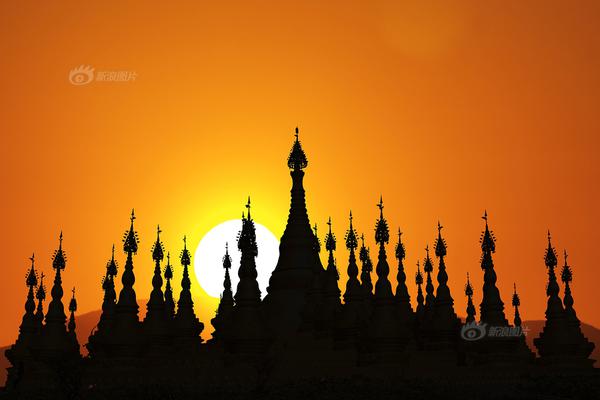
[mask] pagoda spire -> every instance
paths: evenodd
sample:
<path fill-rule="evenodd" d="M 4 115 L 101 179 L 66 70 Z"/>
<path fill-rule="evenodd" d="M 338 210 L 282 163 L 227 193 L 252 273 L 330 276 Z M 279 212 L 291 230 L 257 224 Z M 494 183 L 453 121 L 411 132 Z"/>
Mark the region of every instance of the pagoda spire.
<path fill-rule="evenodd" d="M 251 217 L 250 198 L 247 204 L 248 215 L 242 217 L 242 228 L 238 236 L 238 249 L 241 253 L 240 267 L 238 271 L 239 280 L 234 298 L 235 302 L 232 317 L 231 343 L 234 351 L 240 353 L 259 353 L 265 350 L 266 343 L 265 329 L 260 308 L 261 304 L 261 292 L 257 281 L 256 258 L 258 254 L 258 249 L 254 222 Z"/>
<path fill-rule="evenodd" d="M 516 282 L 512 285 L 514 286 L 514 290 L 512 298 L 512 304 L 514 308 L 514 323 L 515 327 L 520 327 L 522 322 L 521 319 L 519 311 L 520 302 L 520 298 L 517 292 L 516 286 Z"/>
<path fill-rule="evenodd" d="M 422 289 L 423 281 L 423 276 L 420 267 L 420 263 L 417 259 L 416 266 L 417 264 L 417 271 L 415 275 L 415 282 L 417 286 L 417 303 L 416 314 L 419 321 L 423 318 L 425 307 L 424 302 L 424 298 Z"/>
<path fill-rule="evenodd" d="M 77 309 L 77 304 L 75 296 L 75 287 L 73 287 L 72 292 L 72 297 L 69 303 L 69 307 L 70 315 L 68 325 L 68 331 L 70 335 L 75 336 L 75 331 L 76 327 L 75 316 L 74 314 Z"/>
<path fill-rule="evenodd" d="M 166 310 L 165 309 L 165 302 L 162 287 L 163 282 L 161 272 L 161 263 L 164 258 L 164 247 L 159 236 L 162 232 L 159 225 L 157 225 L 157 235 L 156 240 L 152 248 L 152 258 L 155 264 L 152 282 L 153 289 L 151 292 L 150 297 L 147 303 L 147 313 L 144 322 L 144 326 L 145 334 L 152 338 L 151 341 L 155 343 L 159 343 L 163 342 L 168 330 Z"/>
<path fill-rule="evenodd" d="M 398 242 L 395 251 L 395 255 L 398 261 L 397 284 L 395 297 L 399 308 L 399 313 L 401 320 L 408 321 L 412 319 L 413 315 L 413 311 L 410 302 L 410 297 L 406 283 L 406 275 L 403 264 L 405 257 L 405 247 L 402 241 L 402 235 L 403 233 L 399 227 L 398 232 Z"/>
<path fill-rule="evenodd" d="M 54 253 L 52 264 L 52 266 L 55 271 L 55 276 L 51 293 L 52 300 L 49 305 L 47 314 L 45 318 L 46 324 L 46 328 L 58 332 L 64 332 L 65 328 L 66 316 L 64 312 L 64 307 L 62 301 L 63 293 L 61 273 L 66 267 L 66 255 L 62 248 L 63 236 L 61 231 L 59 238 L 59 248 Z"/>
<path fill-rule="evenodd" d="M 425 291 L 426 289 L 425 306 L 426 310 L 433 311 L 435 301 L 434 288 L 431 276 L 431 274 L 433 271 L 433 264 L 430 258 L 429 251 L 429 245 L 427 245 L 425 249 L 426 253 L 426 257 L 424 260 L 424 271 L 427 275 L 426 282 L 426 286 Z"/>
<path fill-rule="evenodd" d="M 466 313 L 467 311 L 466 324 L 475 322 L 476 310 L 472 300 L 473 292 L 474 294 L 473 288 L 470 282 L 468 271 L 467 273 L 467 282 L 465 286 L 465 294 L 467 297 L 467 306 Z"/>
<path fill-rule="evenodd" d="M 38 276 L 35 267 L 35 256 L 33 253 L 30 258 L 31 264 L 29 271 L 27 272 L 25 282 L 28 289 L 27 299 L 25 305 L 25 313 L 22 319 L 22 323 L 20 329 L 21 334 L 25 336 L 31 336 L 36 332 L 37 328 L 35 310 L 34 289 L 38 284 Z"/>
<path fill-rule="evenodd" d="M 172 319 L 175 315 L 175 304 L 173 296 L 173 292 L 171 284 L 171 281 L 173 277 L 173 269 L 170 263 L 170 253 L 167 253 L 167 263 L 164 270 L 164 276 L 166 281 L 164 298 L 165 296 L 165 310 L 167 318 Z"/>
<path fill-rule="evenodd" d="M 300 141 L 298 128 L 295 129 L 294 142 L 288 157 L 287 162 L 292 180 L 291 199 L 289 214 L 286 227 L 280 241 L 279 259 L 270 279 L 265 300 L 265 304 L 268 309 L 269 321 L 277 336 L 286 333 L 295 332 L 303 322 L 303 315 L 309 294 L 313 283 L 318 255 L 314 245 L 314 237 L 309 220 L 305 200 L 305 191 L 303 185 L 304 170 L 308 165 L 307 158 Z"/>
<path fill-rule="evenodd" d="M 12 367 L 7 369 L 8 375 L 6 383 L 7 388 L 15 387 L 22 380 L 24 367 L 31 356 L 31 350 L 32 345 L 36 340 L 39 329 L 39 322 L 34 313 L 35 309 L 34 288 L 37 284 L 37 274 L 35 270 L 35 257 L 33 254 L 29 259 L 32 262 L 25 276 L 25 283 L 28 289 L 27 298 L 25 304 L 25 312 L 22 318 L 22 322 L 19 328 L 19 334 L 17 340 L 10 348 L 5 351 L 6 358 L 10 361 Z"/>
<path fill-rule="evenodd" d="M 485 219 L 485 231 L 483 232 L 480 240 L 482 252 L 481 261 L 481 267 L 484 271 L 484 280 L 482 301 L 480 305 L 480 317 L 482 323 L 487 323 L 493 326 L 507 326 L 508 324 L 504 312 L 504 304 L 501 299 L 499 290 L 496 285 L 497 277 L 494 267 L 492 255 L 495 251 L 495 238 L 493 232 L 489 229 L 488 222 L 488 215 L 486 210 L 482 219 Z"/>
<path fill-rule="evenodd" d="M 400 350 L 401 340 L 407 332 L 402 332 L 391 284 L 388 278 L 390 269 L 388 264 L 385 246 L 389 241 L 389 232 L 388 225 L 383 213 L 384 205 L 381 197 L 377 206 L 379 210 L 379 217 L 377 220 L 375 230 L 375 242 L 379 247 L 378 260 L 376 268 L 377 280 L 375 284 L 375 289 L 373 306 L 369 330 L 371 351 L 379 353 L 382 358 L 391 356 L 395 351 Z"/>
<path fill-rule="evenodd" d="M 438 230 L 438 236 L 435 243 L 435 256 L 439 259 L 437 279 L 438 285 L 434 301 L 433 328 L 435 331 L 432 341 L 443 342 L 446 347 L 452 347 L 458 335 L 461 323 L 454 310 L 453 306 L 454 302 L 447 284 L 448 280 L 445 263 L 445 257 L 447 254 L 447 247 L 446 242 L 441 233 L 443 227 L 438 220 L 437 228 Z"/>
<path fill-rule="evenodd" d="M 189 267 L 191 264 L 191 256 L 190 252 L 187 248 L 187 237 L 183 236 L 184 247 L 180 256 L 180 262 L 183 267 L 183 274 L 181 284 L 181 289 L 177 310 L 175 317 L 175 323 L 178 340 L 184 345 L 191 345 L 195 347 L 203 341 L 199 336 L 202 331 L 204 326 L 197 318 L 194 311 L 194 306 L 191 293 L 191 282 L 189 276 Z"/>
<path fill-rule="evenodd" d="M 40 282 L 37 287 L 36 294 L 36 298 L 38 301 L 37 305 L 36 314 L 35 314 L 39 329 L 42 326 L 44 317 L 43 307 L 43 303 L 46 298 L 46 289 L 44 283 L 44 279 L 45 275 L 42 271 L 40 278 Z"/>
<path fill-rule="evenodd" d="M 575 324 L 579 325 L 579 320 L 573 307 L 574 302 L 571 291 L 570 285 L 573 276 L 571 267 L 569 266 L 567 261 L 568 255 L 565 249 L 564 252 L 564 264 L 561 271 L 561 279 L 565 287 L 565 292 L 564 296 L 563 301 L 565 312 L 566 317 L 569 322 L 575 322 Z"/>
<path fill-rule="evenodd" d="M 365 246 L 364 234 L 361 234 L 361 247 L 359 253 L 359 259 L 361 262 L 361 285 L 363 296 L 366 301 L 371 301 L 373 297 L 373 286 L 371 278 L 371 273 L 373 269 L 372 261 L 371 261 L 369 249 Z"/>
<path fill-rule="evenodd" d="M 545 262 L 548 272 L 547 294 L 548 298 L 545 325 L 539 337 L 534 339 L 534 344 L 537 348 L 540 356 L 540 362 L 545 365 L 549 364 L 561 366 L 565 365 L 590 368 L 595 361 L 588 359 L 595 346 L 583 334 L 580 327 L 580 323 L 573 308 L 573 301 L 570 284 L 572 280 L 572 270 L 568 263 L 566 250 L 564 254 L 565 259 L 561 274 L 561 278 L 565 286 L 564 307 L 559 295 L 559 288 L 556 277 L 555 270 L 557 263 L 556 253 L 551 243 L 551 236 L 548 230 L 548 245 L 545 255 Z"/>
<path fill-rule="evenodd" d="M 222 259 L 224 271 L 225 269 L 223 286 L 224 288 L 215 316 L 211 321 L 211 322 L 215 330 L 212 334 L 214 340 L 218 340 L 225 339 L 229 333 L 229 326 L 231 321 L 231 315 L 234 305 L 231 280 L 229 271 L 232 266 L 232 260 L 228 250 L 228 242 L 225 245 L 225 254 Z"/>
<path fill-rule="evenodd" d="M 334 318 L 339 310 L 341 305 L 340 298 L 341 293 L 338 285 L 339 275 L 334 255 L 337 245 L 336 237 L 332 231 L 332 221 L 330 216 L 327 223 L 328 227 L 328 232 L 325 239 L 325 246 L 328 253 L 328 261 L 326 269 L 323 291 L 323 301 L 317 317 L 317 328 L 320 330 L 327 330 L 331 328 Z"/>
<path fill-rule="evenodd" d="M 355 252 L 358 246 L 357 233 L 353 226 L 353 220 L 352 213 L 350 210 L 349 219 L 349 227 L 345 236 L 346 247 L 349 252 L 349 259 L 347 271 L 348 276 L 348 280 L 346 284 L 346 290 L 344 294 L 344 300 L 345 304 L 351 303 L 355 301 L 361 301 L 362 299 L 361 285 L 358 279 L 358 269 Z"/>

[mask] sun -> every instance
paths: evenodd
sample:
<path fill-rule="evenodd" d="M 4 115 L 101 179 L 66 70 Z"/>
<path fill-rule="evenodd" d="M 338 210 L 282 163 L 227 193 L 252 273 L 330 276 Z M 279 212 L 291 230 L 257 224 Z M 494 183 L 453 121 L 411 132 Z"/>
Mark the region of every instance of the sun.
<path fill-rule="evenodd" d="M 232 283 L 232 289 L 235 294 L 239 279 L 238 274 L 240 263 L 240 253 L 237 247 L 237 236 L 242 226 L 242 219 L 225 221 L 212 228 L 201 240 L 195 251 L 194 264 L 194 270 L 199 284 L 209 296 L 219 298 L 222 293 L 224 276 L 223 261 L 226 243 L 229 247 L 229 253 L 232 259 L 232 267 L 230 272 Z M 269 229 L 255 221 L 258 255 L 256 259 L 257 273 L 257 279 L 262 297 L 265 296 L 270 276 L 276 265 L 279 255 L 279 241 Z"/>

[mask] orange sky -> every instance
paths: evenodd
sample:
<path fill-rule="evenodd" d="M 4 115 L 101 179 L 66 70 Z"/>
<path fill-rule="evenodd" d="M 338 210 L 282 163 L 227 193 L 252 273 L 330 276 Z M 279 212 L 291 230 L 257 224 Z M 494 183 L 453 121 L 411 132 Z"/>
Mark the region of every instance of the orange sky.
<path fill-rule="evenodd" d="M 338 239 L 342 240 L 350 207 L 358 230 L 366 232 L 371 247 L 379 193 L 383 194 L 392 233 L 401 225 L 407 249 L 407 269 L 413 298 L 415 260 L 424 256 L 424 246 L 435 238 L 437 219 L 441 219 L 448 244 L 448 279 L 459 315 L 465 315 L 464 283 L 466 271 L 471 271 L 479 304 L 482 284 L 478 241 L 485 207 L 498 240 L 495 260 L 503 299 L 508 304 L 514 280 L 521 291 L 523 319 L 543 318 L 546 274 L 543 262 L 547 228 L 551 228 L 558 251 L 568 248 L 573 269 L 575 306 L 582 320 L 599 326 L 596 253 L 600 201 L 598 147 L 600 88 L 600 2 L 592 1 L 548 1 L 281 2 L 254 1 L 170 4 L 78 2 L 3 2 L 0 6 L 0 107 L 2 207 L 2 273 L 0 346 L 16 338 L 26 294 L 24 276 L 33 250 L 41 268 L 50 275 L 50 257 L 62 228 L 68 257 L 64 287 L 78 286 L 80 313 L 101 307 L 100 280 L 113 243 L 120 247 L 131 207 L 135 207 L 141 243 L 135 265 L 137 298 L 147 298 L 151 285 L 152 263 L 150 249 L 159 222 L 167 249 L 178 255 L 186 233 L 193 248 L 213 225 L 240 215 L 248 193 L 253 196 L 253 217 L 280 237 L 287 217 L 291 182 L 285 162 L 297 123 L 309 161 L 305 182 L 310 219 L 323 227 L 331 214 Z M 69 70 L 84 63 L 100 70 L 127 70 L 138 74 L 134 82 L 95 82 L 79 87 L 68 83 Z M 208 299 L 193 279 L 193 294 L 208 336 L 216 301 Z M 339 250 L 338 263 L 344 276 L 348 253 Z M 178 284 L 182 270 L 177 263 L 176 278 Z"/>

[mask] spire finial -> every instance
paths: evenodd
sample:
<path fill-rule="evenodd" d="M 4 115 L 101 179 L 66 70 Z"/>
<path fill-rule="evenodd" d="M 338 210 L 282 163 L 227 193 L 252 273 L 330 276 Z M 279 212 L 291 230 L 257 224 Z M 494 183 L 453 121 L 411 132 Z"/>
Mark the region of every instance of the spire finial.
<path fill-rule="evenodd" d="M 438 219 L 437 230 L 438 228 L 438 233 L 441 234 L 441 229 L 442 231 L 443 227 Z"/>
<path fill-rule="evenodd" d="M 35 259 L 35 255 L 33 252 L 31 257 L 29 257 L 29 260 L 31 260 L 32 268 L 34 265 Z"/>
<path fill-rule="evenodd" d="M 401 230 L 400 226 L 398 229 L 398 235 L 400 241 L 401 239 L 401 237 L 403 233 Z"/>
<path fill-rule="evenodd" d="M 63 237 L 63 233 L 61 229 L 59 237 L 59 248 L 63 247 L 62 246 Z"/>
<path fill-rule="evenodd" d="M 486 225 L 487 227 L 488 217 L 487 210 L 484 210 L 484 214 L 482 218 L 483 219 L 486 221 Z"/>
<path fill-rule="evenodd" d="M 330 216 L 328 219 L 327 225 L 329 226 L 329 232 L 331 233 L 332 220 Z"/>
<path fill-rule="evenodd" d="M 244 206 L 247 208 L 248 212 L 248 219 L 251 219 L 251 203 L 250 196 L 248 196 L 247 204 Z"/>
<path fill-rule="evenodd" d="M 130 219 L 132 224 L 134 223 L 132 222 L 136 219 L 134 209 L 132 208 Z"/>
<path fill-rule="evenodd" d="M 383 215 L 383 210 L 384 206 L 382 198 L 382 195 L 380 195 L 380 200 L 378 204 L 377 203 L 377 207 L 380 209 L 380 213 L 382 217 Z"/>
<path fill-rule="evenodd" d="M 180 258 L 181 264 L 185 268 L 187 268 L 191 263 L 191 256 L 189 251 L 187 248 L 187 237 L 185 234 L 183 238 L 184 245 L 184 249 L 182 250 Z"/>
<path fill-rule="evenodd" d="M 350 210 L 349 215 L 349 219 L 351 225 L 352 223 L 353 218 L 352 214 L 352 211 Z"/>
<path fill-rule="evenodd" d="M 299 130 L 297 126 L 294 134 L 295 138 L 294 143 L 288 157 L 288 167 L 293 170 L 301 170 L 307 167 L 308 161 L 300 143 L 299 138 Z"/>
<path fill-rule="evenodd" d="M 295 138 L 297 142 L 299 139 L 299 130 L 298 125 L 295 129 Z"/>

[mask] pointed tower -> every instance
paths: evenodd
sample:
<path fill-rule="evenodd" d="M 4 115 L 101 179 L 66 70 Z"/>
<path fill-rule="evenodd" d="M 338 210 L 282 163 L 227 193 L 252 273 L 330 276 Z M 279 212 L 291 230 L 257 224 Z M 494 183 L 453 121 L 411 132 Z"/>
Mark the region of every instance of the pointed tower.
<path fill-rule="evenodd" d="M 313 281 L 313 277 L 318 256 L 314 244 L 314 238 L 309 221 L 305 201 L 305 192 L 303 186 L 304 169 L 308 166 L 308 162 L 298 137 L 298 128 L 296 128 L 294 144 L 288 158 L 288 165 L 292 179 L 291 204 L 287 224 L 280 243 L 279 259 L 270 279 L 265 300 L 265 304 L 268 309 L 269 323 L 274 332 L 278 336 L 295 332 L 300 327 L 302 320 L 302 313 L 305 308 L 306 297 Z"/>
<path fill-rule="evenodd" d="M 482 252 L 481 261 L 481 267 L 484 272 L 484 280 L 482 301 L 480 307 L 480 312 L 481 322 L 494 326 L 509 326 L 504 313 L 504 304 L 501 299 L 499 291 L 496 285 L 497 278 L 494 266 L 492 255 L 495 251 L 495 238 L 488 225 L 488 216 L 486 210 L 482 218 L 485 220 L 485 230 L 480 238 Z"/>
<path fill-rule="evenodd" d="M 519 311 L 520 302 L 520 298 L 518 294 L 517 293 L 516 287 L 516 283 L 514 283 L 514 290 L 512 300 L 512 304 L 514 308 L 514 326 L 517 327 L 521 327 L 521 323 L 522 323 Z"/>
<path fill-rule="evenodd" d="M 375 284 L 375 289 L 373 307 L 368 332 L 370 341 L 369 346 L 370 352 L 377 354 L 370 360 L 373 362 L 398 362 L 397 353 L 404 347 L 408 330 L 402 332 L 398 316 L 397 307 L 392 290 L 391 284 L 388 278 L 390 269 L 387 260 L 385 246 L 389 241 L 389 232 L 388 225 L 383 213 L 384 205 L 381 197 L 380 202 L 377 204 L 380 214 L 376 223 L 375 234 L 375 239 L 376 243 L 379 247 L 378 260 L 376 268 L 377 280 Z"/>
<path fill-rule="evenodd" d="M 19 334 L 15 344 L 5 351 L 5 355 L 12 365 L 8 370 L 8 376 L 6 384 L 6 388 L 15 388 L 23 376 L 25 365 L 29 363 L 31 358 L 31 346 L 36 337 L 39 332 L 39 321 L 34 313 L 35 309 L 34 288 L 37 284 L 37 274 L 35 270 L 35 255 L 30 256 L 31 265 L 25 277 L 25 283 L 28 288 L 28 292 L 25 304 L 25 310 L 19 330 Z"/>
<path fill-rule="evenodd" d="M 177 311 L 174 319 L 176 343 L 180 346 L 182 351 L 197 350 L 202 340 L 200 336 L 204 326 L 197 318 L 194 311 L 194 306 L 191 294 L 191 282 L 189 276 L 189 267 L 191 264 L 191 255 L 187 247 L 187 240 L 185 235 L 183 239 L 184 245 L 180 258 L 181 265 L 183 266 L 183 275 L 181 283 L 182 288 L 177 305 Z"/>
<path fill-rule="evenodd" d="M 35 316 L 38 324 L 38 329 L 42 328 L 44 316 L 43 307 L 43 303 L 46 297 L 46 289 L 43 281 L 45 276 L 42 271 L 40 278 L 40 282 L 37 288 L 36 294 L 36 298 L 38 301 L 36 312 Z"/>
<path fill-rule="evenodd" d="M 323 299 L 321 306 L 317 315 L 316 324 L 317 330 L 322 331 L 330 330 L 333 326 L 333 322 L 336 315 L 340 310 L 341 305 L 340 298 L 341 293 L 338 284 L 339 276 L 333 252 L 336 250 L 336 240 L 335 236 L 332 232 L 332 223 L 330 217 L 328 223 L 329 230 L 325 240 L 326 249 L 328 252 L 328 260 L 324 282 Z"/>
<path fill-rule="evenodd" d="M 538 338 L 534 339 L 534 344 L 537 348 L 540 356 L 540 363 L 546 366 L 562 368 L 590 368 L 595 361 L 588 358 L 594 349 L 594 345 L 581 332 L 580 323 L 573 308 L 573 299 L 571 293 L 570 283 L 572 279 L 572 270 L 568 264 L 566 250 L 564 265 L 561 273 L 561 277 L 565 285 L 565 291 L 564 308 L 559 296 L 559 288 L 554 269 L 558 263 L 555 251 L 552 246 L 550 232 L 548 232 L 548 247 L 546 251 L 545 262 L 548 272 L 549 281 L 547 287 L 548 302 L 546 312 L 546 320 L 543 330 Z"/>
<path fill-rule="evenodd" d="M 424 298 L 422 289 L 423 281 L 423 276 L 420 269 L 420 264 L 417 259 L 417 271 L 415 275 L 415 282 L 417 286 L 417 305 L 415 313 L 416 319 L 416 324 L 420 326 L 422 323 L 424 318 L 425 312 Z"/>
<path fill-rule="evenodd" d="M 132 209 L 130 220 L 130 228 L 125 232 L 123 242 L 123 249 L 127 256 L 121 280 L 122 286 L 116 306 L 116 310 L 113 328 L 110 337 L 111 341 L 112 353 L 118 357 L 128 357 L 136 354 L 140 348 L 140 322 L 138 316 L 139 307 L 137 303 L 136 294 L 133 287 L 135 282 L 133 259 L 133 255 L 137 253 L 139 240 L 134 227 L 135 213 Z"/>
<path fill-rule="evenodd" d="M 432 318 L 434 309 L 435 298 L 434 291 L 435 291 L 432 280 L 431 275 L 433 271 L 433 264 L 430 258 L 429 251 L 429 246 L 427 245 L 425 249 L 426 251 L 426 257 L 424 261 L 424 271 L 427 277 L 425 291 L 426 289 L 425 306 L 426 318 Z"/>
<path fill-rule="evenodd" d="M 235 296 L 235 306 L 233 310 L 232 317 L 231 349 L 237 353 L 253 355 L 260 354 L 266 350 L 267 342 L 267 336 L 261 310 L 261 294 L 257 280 L 257 273 L 255 259 L 258 253 L 254 221 L 252 219 L 250 198 L 248 198 L 247 209 L 247 217 L 242 216 L 242 228 L 238 236 L 238 248 L 241 253 L 240 267 L 238 272 L 239 280 Z"/>
<path fill-rule="evenodd" d="M 229 271 L 232 266 L 232 260 L 228 250 L 228 246 L 227 242 L 225 247 L 226 251 L 222 261 L 225 272 L 224 277 L 224 289 L 215 316 L 211 321 L 212 324 L 215 329 L 212 335 L 214 341 L 218 342 L 227 340 L 227 336 L 230 332 L 231 316 L 233 311 L 234 305 L 231 280 Z"/>
<path fill-rule="evenodd" d="M 70 315 L 68 325 L 68 333 L 71 339 L 78 348 L 80 347 L 77 340 L 76 331 L 75 313 L 77 310 L 77 304 L 75 296 L 75 287 L 73 287 L 72 292 L 72 297 L 69 303 L 69 309 Z"/>
<path fill-rule="evenodd" d="M 395 297 L 398 307 L 399 316 L 402 323 L 409 324 L 413 324 L 414 314 L 410 302 L 410 297 L 406 283 L 406 275 L 403 264 L 405 257 L 405 248 L 402 242 L 402 231 L 398 228 L 398 242 L 396 246 L 395 254 L 398 261 L 397 284 Z"/>
<path fill-rule="evenodd" d="M 175 315 L 175 304 L 173 296 L 173 292 L 171 284 L 171 280 L 173 279 L 173 271 L 172 267 L 170 263 L 170 253 L 167 253 L 167 263 L 164 270 L 164 276 L 166 281 L 165 290 L 165 310 L 166 316 L 168 320 L 172 320 Z"/>
<path fill-rule="evenodd" d="M 365 247 L 364 234 L 361 234 L 361 247 L 359 253 L 359 259 L 361 262 L 361 286 L 362 290 L 363 298 L 366 303 L 367 308 L 370 309 L 373 298 L 373 286 L 371 277 L 371 273 L 373 269 L 372 261 L 371 261 L 369 249 Z"/>
<path fill-rule="evenodd" d="M 111 259 L 107 262 L 105 275 L 102 279 L 102 289 L 104 293 L 102 307 L 102 311 L 97 328 L 90 336 L 86 345 L 89 353 L 90 357 L 94 358 L 98 356 L 106 355 L 107 347 L 110 341 L 108 338 L 111 333 L 112 326 L 114 322 L 116 311 L 116 294 L 114 280 L 118 272 L 118 267 L 115 258 L 115 247 L 113 244 Z"/>
<path fill-rule="evenodd" d="M 164 248 L 160 238 L 160 226 L 157 226 L 157 237 L 152 249 L 152 258 L 154 262 L 154 272 L 152 280 L 152 289 L 147 306 L 147 313 L 143 323 L 143 330 L 149 344 L 154 345 L 164 345 L 168 340 L 168 330 L 169 326 L 165 306 L 165 302 L 162 290 L 162 286 L 163 282 L 161 272 L 161 263 L 164 258 Z"/>
<path fill-rule="evenodd" d="M 349 227 L 345 236 L 346 247 L 349 252 L 349 258 L 347 270 L 348 279 L 344 296 L 344 301 L 341 314 L 338 319 L 336 326 L 336 340 L 341 341 L 349 340 L 354 343 L 359 336 L 359 334 L 367 319 L 363 303 L 363 292 L 358 277 L 358 269 L 355 252 L 358 246 L 358 239 L 356 231 L 353 226 L 352 212 L 350 212 L 349 221 Z"/>
<path fill-rule="evenodd" d="M 467 315 L 465 323 L 469 324 L 475 322 L 476 316 L 476 310 L 472 299 L 474 291 L 469 278 L 469 273 L 467 273 L 467 282 L 465 286 L 465 294 L 467 297 L 467 306 L 466 311 Z"/>
<path fill-rule="evenodd" d="M 454 302 L 447 284 L 448 280 L 448 276 L 446 271 L 445 258 L 447 254 L 447 245 L 441 234 L 442 226 L 438 220 L 438 235 L 435 245 L 435 255 L 439 259 L 437 279 L 438 284 L 434 302 L 433 324 L 432 325 L 433 330 L 431 333 L 430 344 L 437 348 L 454 348 L 459 337 L 461 322 L 454 310 L 453 306 Z"/>

